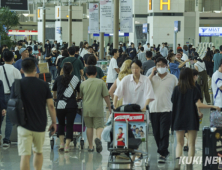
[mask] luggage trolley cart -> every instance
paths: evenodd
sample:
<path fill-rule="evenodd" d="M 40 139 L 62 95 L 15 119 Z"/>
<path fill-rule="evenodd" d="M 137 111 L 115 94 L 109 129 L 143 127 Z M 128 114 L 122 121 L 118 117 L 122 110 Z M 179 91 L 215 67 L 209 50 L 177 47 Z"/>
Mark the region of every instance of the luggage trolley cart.
<path fill-rule="evenodd" d="M 78 139 L 80 138 L 80 148 L 83 149 L 84 149 L 84 142 L 83 133 L 85 130 L 84 122 L 82 112 L 82 100 L 78 102 L 77 101 L 78 107 L 78 111 L 75 118 L 73 126 L 73 130 L 74 132 L 78 132 L 80 134 L 73 134 L 73 141 L 74 147 L 76 147 Z M 50 141 L 51 149 L 55 148 L 54 147 L 54 145 L 55 141 L 54 136 L 57 136 L 57 134 L 53 134 L 55 135 L 51 136 Z M 57 121 L 57 130 L 58 128 L 58 119 Z M 65 130 L 66 132 L 66 129 Z"/>
<path fill-rule="evenodd" d="M 147 112 L 113 112 L 112 126 L 113 128 L 113 140 L 111 144 L 109 145 L 108 143 L 108 149 L 110 152 L 110 154 L 108 162 L 108 167 L 113 164 L 130 164 L 131 167 L 131 169 L 134 163 L 130 157 L 130 154 L 141 153 L 142 155 L 142 159 L 145 159 L 145 166 L 146 170 L 148 170 L 150 165 L 149 162 L 150 160 L 148 156 L 148 142 L 149 122 L 149 110 L 145 111 Z M 115 145 L 117 145 L 115 142 L 116 135 L 115 131 L 116 127 L 115 125 L 117 121 L 118 122 L 126 123 L 127 128 L 128 126 L 128 124 L 143 123 L 145 124 L 146 132 L 145 130 L 146 134 L 144 136 L 146 144 L 146 152 L 141 151 L 137 150 L 142 142 L 142 140 L 136 139 L 134 139 L 126 140 L 126 144 L 124 147 L 120 148 Z M 119 153 L 124 153 L 128 156 L 130 161 L 126 162 L 120 162 L 114 161 L 114 156 L 121 154 Z M 125 138 L 129 138 L 127 134 Z"/>

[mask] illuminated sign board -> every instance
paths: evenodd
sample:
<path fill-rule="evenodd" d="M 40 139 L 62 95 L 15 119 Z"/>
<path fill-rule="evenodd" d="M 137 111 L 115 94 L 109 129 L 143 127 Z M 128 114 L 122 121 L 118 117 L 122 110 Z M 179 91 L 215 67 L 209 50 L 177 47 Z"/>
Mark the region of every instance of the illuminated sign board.
<path fill-rule="evenodd" d="M 163 10 L 163 5 L 167 5 L 168 8 L 166 9 L 170 10 L 170 0 L 166 1 L 168 2 L 163 2 L 163 0 L 160 0 L 160 10 Z"/>
<path fill-rule="evenodd" d="M 163 5 L 167 5 L 167 9 L 170 10 L 171 8 L 171 0 L 167 0 L 166 2 L 163 2 L 163 0 L 160 0 L 160 10 L 163 10 Z M 149 0 L 149 10 L 152 10 L 152 0 Z"/>
<path fill-rule="evenodd" d="M 222 27 L 199 27 L 199 36 L 222 36 Z"/>
<path fill-rule="evenodd" d="M 149 10 L 152 10 L 152 0 L 149 0 Z"/>

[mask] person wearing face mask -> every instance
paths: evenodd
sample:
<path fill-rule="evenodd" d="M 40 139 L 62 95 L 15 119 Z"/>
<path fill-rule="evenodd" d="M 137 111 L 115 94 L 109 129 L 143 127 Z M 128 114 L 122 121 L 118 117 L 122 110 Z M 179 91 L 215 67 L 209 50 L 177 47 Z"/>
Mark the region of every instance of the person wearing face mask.
<path fill-rule="evenodd" d="M 180 71 L 180 67 L 181 69 L 186 63 L 187 62 L 191 61 L 189 59 L 184 62 L 181 61 L 177 59 L 175 54 L 173 53 L 169 53 L 168 57 L 170 70 L 171 74 L 175 75 L 179 80 Z"/>
<path fill-rule="evenodd" d="M 44 58 L 47 60 L 49 66 L 49 70 L 52 76 L 53 80 L 57 79 L 56 78 L 57 71 L 56 67 L 55 63 L 56 65 L 56 61 L 57 57 L 58 57 L 56 48 L 52 48 L 52 52 L 49 56 L 49 57 Z"/>
<path fill-rule="evenodd" d="M 178 81 L 175 75 L 167 73 L 167 61 L 164 57 L 159 57 L 156 61 L 156 67 L 154 68 L 153 69 L 152 73 L 149 77 L 150 81 L 151 81 L 155 96 L 155 100 L 149 103 L 150 111 L 150 118 L 153 130 L 153 134 L 157 145 L 158 150 L 157 151 L 160 155 L 159 160 L 158 158 L 158 163 L 165 163 L 166 159 L 169 154 L 168 148 L 169 144 L 169 132 L 171 124 L 172 105 L 171 98 L 174 88 L 178 83 Z"/>

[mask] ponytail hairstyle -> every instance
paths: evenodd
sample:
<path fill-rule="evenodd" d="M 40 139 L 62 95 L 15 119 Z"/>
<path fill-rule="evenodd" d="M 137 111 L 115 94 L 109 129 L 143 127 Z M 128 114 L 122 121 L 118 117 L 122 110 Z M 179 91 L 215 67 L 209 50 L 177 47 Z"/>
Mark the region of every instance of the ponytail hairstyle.
<path fill-rule="evenodd" d="M 196 60 L 202 63 L 203 61 L 200 57 L 196 57 L 195 55 L 194 60 Z"/>
<path fill-rule="evenodd" d="M 69 84 L 73 76 L 72 77 L 71 73 L 73 69 L 73 67 L 71 63 L 70 62 L 66 62 L 65 64 L 64 62 L 63 69 L 63 73 L 62 84 L 66 87 L 68 87 Z"/>

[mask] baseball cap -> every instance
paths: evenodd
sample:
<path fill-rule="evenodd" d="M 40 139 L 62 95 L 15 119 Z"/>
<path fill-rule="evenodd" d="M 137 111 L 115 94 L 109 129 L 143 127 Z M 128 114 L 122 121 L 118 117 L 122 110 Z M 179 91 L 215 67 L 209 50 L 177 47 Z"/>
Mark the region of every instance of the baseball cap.
<path fill-rule="evenodd" d="M 56 48 L 52 48 L 52 51 L 56 51 Z"/>
<path fill-rule="evenodd" d="M 28 50 L 26 48 L 22 48 L 19 50 L 19 54 L 21 54 L 26 50 Z"/>

